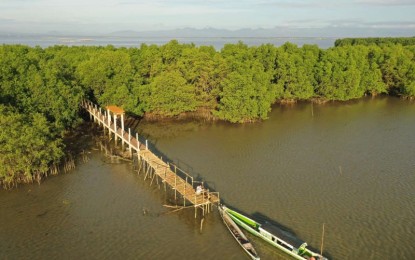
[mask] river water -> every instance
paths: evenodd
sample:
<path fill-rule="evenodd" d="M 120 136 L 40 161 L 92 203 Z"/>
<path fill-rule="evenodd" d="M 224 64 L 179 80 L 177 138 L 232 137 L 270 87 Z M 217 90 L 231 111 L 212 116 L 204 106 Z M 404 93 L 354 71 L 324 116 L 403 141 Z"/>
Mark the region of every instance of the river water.
<path fill-rule="evenodd" d="M 274 107 L 269 119 L 261 123 L 236 125 L 220 122 L 213 123 L 187 122 L 141 123 L 138 130 L 150 140 L 152 148 L 162 151 L 162 155 L 205 182 L 212 189 L 219 191 L 224 203 L 254 217 L 268 219 L 289 230 L 316 250 L 320 250 L 323 222 L 325 229 L 323 253 L 331 259 L 415 259 L 415 252 L 412 237 L 415 232 L 415 103 L 394 98 L 375 98 L 343 103 L 332 103 L 321 105 L 302 103 Z M 91 148 L 88 162 L 79 164 L 73 172 L 49 178 L 40 185 L 23 185 L 13 191 L 0 191 L 0 259 L 79 259 L 248 259 L 221 222 L 216 210 L 205 217 L 200 231 L 201 215 L 194 219 L 194 209 L 188 209 L 168 214 L 163 204 L 171 203 L 171 193 L 163 188 L 135 173 L 129 163 L 112 163 L 98 150 Z M 290 259 L 259 239 L 250 236 L 262 259 Z"/>

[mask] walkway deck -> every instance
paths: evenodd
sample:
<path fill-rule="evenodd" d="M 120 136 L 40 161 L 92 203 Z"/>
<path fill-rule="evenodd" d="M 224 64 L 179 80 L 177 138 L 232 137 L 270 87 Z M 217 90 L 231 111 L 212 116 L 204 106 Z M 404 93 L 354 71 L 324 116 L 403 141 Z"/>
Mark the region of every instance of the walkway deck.
<path fill-rule="evenodd" d="M 211 192 L 205 189 L 201 194 L 196 194 L 195 185 L 201 183 L 194 180 L 192 176 L 170 163 L 165 162 L 148 149 L 148 142 L 140 143 L 137 132 L 134 137 L 129 128 L 127 132 L 124 129 L 124 121 L 123 114 L 113 114 L 113 119 L 109 110 L 103 113 L 101 108 L 89 101 L 84 101 L 81 105 L 89 114 L 91 118 L 98 124 L 103 126 L 104 131 L 108 130 L 109 135 L 114 135 L 115 144 L 117 144 L 117 139 L 121 139 L 123 149 L 126 144 L 131 156 L 136 156 L 132 154 L 135 150 L 139 165 L 139 170 L 145 173 L 144 180 L 148 177 L 152 178 L 151 184 L 156 176 L 161 180 L 161 182 L 173 189 L 176 198 L 177 194 L 182 195 L 184 207 L 188 202 L 195 207 L 203 209 L 203 213 L 211 211 L 209 206 L 220 202 L 219 192 Z M 121 115 L 121 127 L 117 126 L 117 116 Z"/>

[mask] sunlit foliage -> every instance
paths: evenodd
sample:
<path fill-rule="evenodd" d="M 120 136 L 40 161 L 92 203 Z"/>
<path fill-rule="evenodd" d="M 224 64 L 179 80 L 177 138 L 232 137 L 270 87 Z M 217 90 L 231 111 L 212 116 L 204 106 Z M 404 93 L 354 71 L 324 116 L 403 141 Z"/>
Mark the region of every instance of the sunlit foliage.
<path fill-rule="evenodd" d="M 181 44 L 175 40 L 161 46 L 144 44 L 139 47 L 125 48 L 87 46 L 77 47 L 55 46 L 47 48 L 7 45 L 0 46 L 0 110 L 1 114 L 0 155 L 0 182 L 11 181 L 17 176 L 29 179 L 62 159 L 64 146 L 62 140 L 66 131 L 76 125 L 79 120 L 79 102 L 86 97 L 102 106 L 117 105 L 135 116 L 175 117 L 188 112 L 197 113 L 201 111 L 209 116 L 232 122 L 250 122 L 266 119 L 273 103 L 280 101 L 315 100 L 333 100 L 344 101 L 369 95 L 388 94 L 411 98 L 415 97 L 415 48 L 412 38 L 393 39 L 345 39 L 335 42 L 339 46 L 323 50 L 314 45 L 305 45 L 301 48 L 289 42 L 279 47 L 269 44 L 251 47 L 243 43 L 227 44 L 219 51 L 209 46 L 198 47 L 193 44 Z"/>

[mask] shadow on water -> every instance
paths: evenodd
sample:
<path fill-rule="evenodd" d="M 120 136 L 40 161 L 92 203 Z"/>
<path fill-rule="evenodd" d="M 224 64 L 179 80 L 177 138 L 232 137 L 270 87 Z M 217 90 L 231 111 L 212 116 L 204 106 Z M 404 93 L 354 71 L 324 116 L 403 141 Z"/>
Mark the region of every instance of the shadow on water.
<path fill-rule="evenodd" d="M 252 214 L 252 218 L 260 223 L 264 223 L 269 224 L 278 228 L 286 232 L 286 234 L 294 238 L 302 240 L 296 233 L 293 229 L 281 224 L 277 221 L 272 219 L 260 212 L 255 212 Z M 314 247 L 313 246 L 308 244 L 307 247 L 310 250 L 317 253 L 320 253 L 320 248 Z M 333 259 L 331 255 L 330 254 L 323 251 L 323 255 L 327 258 L 329 259 Z M 306 242 L 308 241 L 303 241 Z"/>
<path fill-rule="evenodd" d="M 203 183 L 204 188 L 208 189 L 211 191 L 216 191 L 216 184 L 212 181 L 204 180 L 203 176 L 190 165 L 180 158 L 173 160 L 160 150 L 157 147 L 158 137 L 172 136 L 173 137 L 178 136 L 180 132 L 194 131 L 206 124 L 206 122 L 195 121 L 191 120 L 181 120 L 179 124 L 172 124 L 171 120 L 166 120 L 166 122 L 148 122 L 141 117 L 129 114 L 125 121 L 125 129 L 131 128 L 131 136 L 137 136 L 140 143 L 148 145 L 148 149 L 152 151 L 157 156 L 170 165 L 172 170 L 176 166 L 178 170 L 176 173 L 182 178 L 186 178 L 186 173 L 193 177 L 193 180 L 197 183 Z"/>
<path fill-rule="evenodd" d="M 285 226 L 275 220 L 274 220 L 259 212 L 255 212 L 251 215 L 244 211 L 235 207 L 228 205 L 225 200 L 222 200 L 223 204 L 224 204 L 229 208 L 238 212 L 252 219 L 261 224 L 263 224 L 267 223 L 272 225 L 289 233 L 293 236 L 296 236 L 296 234 L 292 229 Z"/>
<path fill-rule="evenodd" d="M 173 160 L 160 150 L 157 147 L 157 138 L 154 138 L 155 134 L 148 132 L 146 133 L 141 126 L 142 122 L 142 118 L 129 116 L 125 122 L 125 130 L 131 133 L 131 136 L 137 137 L 140 144 L 147 146 L 150 151 L 169 165 L 171 170 L 177 174 L 177 176 L 185 180 L 189 183 L 192 183 L 193 188 L 202 183 L 205 189 L 207 189 L 211 192 L 215 192 L 214 186 L 217 186 L 212 182 L 204 181 L 201 175 L 194 170 L 192 166 L 180 159 Z M 166 191 L 165 195 L 162 196 L 164 203 L 175 205 L 187 205 L 177 197 L 171 186 Z M 137 156 L 132 155 L 132 164 L 133 170 L 138 169 L 138 163 Z M 193 228 L 196 220 L 196 219 L 193 220 L 187 216 L 188 217 L 184 217 Z M 114 146 L 110 140 L 106 143 L 118 150 L 120 149 L 120 145 Z M 154 188 L 160 190 L 162 185 L 157 182 L 158 188 Z M 186 211 L 179 215 L 183 215 L 191 214 Z M 164 213 L 160 213 L 158 215 L 169 214 L 169 211 Z M 121 123 L 118 119 L 117 125 L 121 125 Z M 193 183 L 189 177 L 190 175 L 193 179 Z M 101 131 L 100 133 L 101 136 L 105 137 Z M 165 129 L 166 127 L 155 127 L 160 128 Z M 124 151 L 120 152 L 122 156 Z M 208 216 L 204 215 L 203 219 Z M 189 122 L 192 126 L 193 127 L 192 122 Z M 152 137 L 150 141 L 150 136 Z"/>

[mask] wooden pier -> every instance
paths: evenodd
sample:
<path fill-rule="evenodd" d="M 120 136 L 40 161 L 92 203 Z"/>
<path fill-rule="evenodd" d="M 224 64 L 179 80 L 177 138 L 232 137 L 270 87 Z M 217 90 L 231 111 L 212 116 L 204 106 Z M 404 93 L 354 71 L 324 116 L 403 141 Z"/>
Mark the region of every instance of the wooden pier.
<path fill-rule="evenodd" d="M 164 161 L 153 153 L 148 147 L 148 140 L 140 143 L 138 133 L 132 134 L 131 129 L 124 130 L 124 111 L 120 108 L 113 106 L 109 106 L 104 112 L 101 108 L 89 101 L 84 101 L 80 104 L 89 114 L 91 119 L 104 128 L 104 134 L 107 130 L 109 137 L 114 136 L 115 146 L 120 139 L 123 151 L 127 149 L 131 158 L 136 156 L 138 160 L 138 174 L 144 173 L 144 180 L 151 178 L 150 186 L 154 181 L 163 183 L 166 191 L 167 186 L 174 190 L 175 201 L 180 196 L 183 200 L 183 206 L 193 206 L 195 209 L 195 218 L 197 215 L 197 208 L 202 209 L 202 215 L 209 213 L 212 209 L 212 205 L 220 202 L 219 192 L 211 192 L 207 189 L 203 189 L 202 192 L 196 192 L 196 187 L 202 183 L 195 181 L 193 177 L 175 165 Z M 121 125 L 117 126 L 117 117 L 120 116 Z"/>

